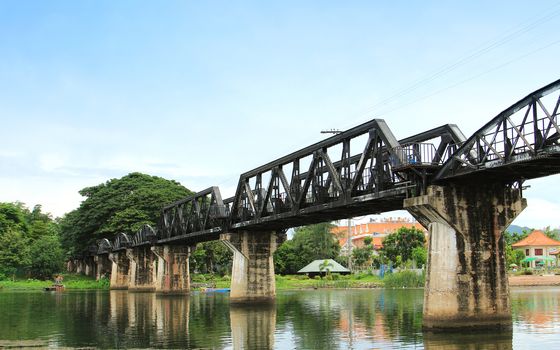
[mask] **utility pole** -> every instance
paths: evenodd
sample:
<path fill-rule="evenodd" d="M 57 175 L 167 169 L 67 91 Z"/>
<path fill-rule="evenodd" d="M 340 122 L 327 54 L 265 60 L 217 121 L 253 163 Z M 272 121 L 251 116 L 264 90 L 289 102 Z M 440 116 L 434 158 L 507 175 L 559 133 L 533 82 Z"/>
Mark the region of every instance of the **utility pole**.
<path fill-rule="evenodd" d="M 347 240 L 346 244 L 347 246 L 347 253 L 348 255 L 347 260 L 348 268 L 352 273 L 352 258 L 351 254 L 352 250 L 351 237 L 351 218 L 347 218 Z"/>

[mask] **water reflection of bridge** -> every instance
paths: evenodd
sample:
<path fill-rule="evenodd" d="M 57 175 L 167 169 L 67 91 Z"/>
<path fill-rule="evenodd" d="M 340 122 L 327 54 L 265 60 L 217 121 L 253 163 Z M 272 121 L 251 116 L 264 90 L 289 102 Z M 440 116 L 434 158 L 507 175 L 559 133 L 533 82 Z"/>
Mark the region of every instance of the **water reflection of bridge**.
<path fill-rule="evenodd" d="M 229 301 L 223 295 L 211 296 L 196 293 L 188 296 L 159 296 L 154 293 L 128 293 L 120 291 L 111 291 L 109 297 L 110 314 L 107 318 L 103 294 L 97 294 L 95 313 L 98 317 L 98 323 L 105 323 L 108 331 L 112 333 L 106 335 L 107 339 L 112 339 L 115 347 L 214 348 L 251 349 L 315 348 L 328 349 L 408 346 L 422 342 L 426 349 L 451 349 L 478 348 L 502 350 L 512 348 L 512 331 L 479 334 L 448 334 L 418 333 L 421 329 L 422 291 L 386 291 L 382 290 L 345 292 L 333 291 L 286 293 L 278 304 L 232 305 L 228 308 Z"/>

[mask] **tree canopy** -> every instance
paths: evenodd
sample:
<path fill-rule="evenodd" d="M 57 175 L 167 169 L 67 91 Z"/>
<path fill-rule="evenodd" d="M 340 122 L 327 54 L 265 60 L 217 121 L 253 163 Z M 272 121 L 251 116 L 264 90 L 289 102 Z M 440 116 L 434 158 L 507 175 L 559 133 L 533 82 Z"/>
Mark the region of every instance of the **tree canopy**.
<path fill-rule="evenodd" d="M 79 193 L 85 198 L 78 208 L 65 215 L 61 222 L 61 229 L 63 241 L 67 254 L 74 255 L 86 250 L 87 246 L 103 238 L 111 239 L 119 232 L 132 234 L 145 224 L 156 225 L 160 216 L 162 207 L 193 193 L 178 182 L 158 177 L 135 172 L 118 179 L 112 179 L 104 183 L 82 189 Z"/>
<path fill-rule="evenodd" d="M 60 272 L 64 261 L 59 236 L 58 223 L 47 213 L 42 212 L 41 206 L 37 205 L 30 211 L 23 203 L 17 202 L 15 203 L 0 203 L 0 278 L 14 276 L 16 272 L 25 273 L 34 277 L 50 277 L 52 273 Z"/>
<path fill-rule="evenodd" d="M 340 247 L 335 237 L 330 233 L 333 225 L 329 223 L 318 224 L 305 226 L 296 229 L 293 238 L 284 242 L 278 249 L 274 255 L 275 269 L 275 273 L 286 274 L 293 274 L 314 260 L 323 259 L 334 259 L 339 255 Z"/>
<path fill-rule="evenodd" d="M 383 242 L 383 247 L 381 250 L 382 254 L 390 261 L 394 263 L 403 262 L 413 259 L 413 252 L 415 248 L 424 246 L 425 240 L 424 234 L 421 229 L 413 228 L 401 227 L 394 232 L 386 236 Z"/>

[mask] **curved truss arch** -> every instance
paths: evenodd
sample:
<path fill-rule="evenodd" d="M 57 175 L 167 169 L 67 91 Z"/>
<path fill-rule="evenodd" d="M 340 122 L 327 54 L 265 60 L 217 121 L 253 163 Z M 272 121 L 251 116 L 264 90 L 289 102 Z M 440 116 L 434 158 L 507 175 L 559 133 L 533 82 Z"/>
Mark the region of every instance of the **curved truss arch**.
<path fill-rule="evenodd" d="M 121 232 L 116 235 L 114 240 L 113 241 L 113 250 L 115 251 L 124 249 L 128 248 L 133 243 L 127 234 Z"/>
<path fill-rule="evenodd" d="M 157 241 L 157 235 L 155 229 L 151 226 L 147 224 L 143 226 L 142 226 L 135 234 L 132 239 L 132 246 L 150 245 Z"/>
<path fill-rule="evenodd" d="M 528 95 L 500 113 L 471 136 L 443 165 L 435 177 L 435 181 L 448 179 L 484 171 L 486 175 L 505 181 L 512 181 L 551 175 L 560 171 L 559 157 L 560 149 L 560 126 L 558 119 L 560 100 L 560 79 Z M 517 165 L 515 171 L 504 169 L 515 163 L 524 163 L 531 161 L 527 166 Z"/>
<path fill-rule="evenodd" d="M 98 256 L 100 254 L 107 254 L 111 252 L 113 248 L 113 246 L 110 241 L 106 238 L 104 238 L 100 240 L 97 245 L 98 247 L 97 252 Z"/>

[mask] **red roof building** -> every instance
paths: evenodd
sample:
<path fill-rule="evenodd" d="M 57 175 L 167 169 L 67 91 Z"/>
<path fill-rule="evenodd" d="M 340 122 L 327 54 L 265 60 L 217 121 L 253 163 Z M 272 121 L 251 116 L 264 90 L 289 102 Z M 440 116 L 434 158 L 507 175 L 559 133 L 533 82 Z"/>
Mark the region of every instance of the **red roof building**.
<path fill-rule="evenodd" d="M 372 244 L 375 250 L 381 249 L 383 245 L 382 242 L 385 236 L 394 232 L 401 227 L 412 228 L 416 228 L 423 231 L 427 235 L 427 231 L 419 223 L 405 218 L 389 218 L 362 224 L 358 224 L 350 227 L 351 243 L 353 248 L 359 248 L 364 246 L 364 240 L 367 236 L 372 238 Z M 336 226 L 331 231 L 332 234 L 336 236 L 341 247 L 341 253 L 346 255 L 348 234 L 348 226 Z"/>
<path fill-rule="evenodd" d="M 534 267 L 541 261 L 545 262 L 551 258 L 556 258 L 557 253 L 560 249 L 560 241 L 557 241 L 547 236 L 543 231 L 535 230 L 528 235 L 527 237 L 516 243 L 512 244 L 512 248 L 522 250 L 525 252 L 526 257 L 532 257 L 536 258 L 535 260 L 530 262 L 531 267 Z M 556 264 L 558 261 L 552 261 Z"/>

